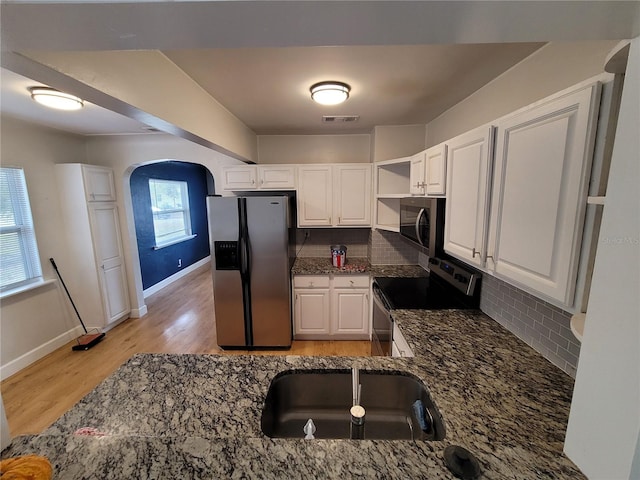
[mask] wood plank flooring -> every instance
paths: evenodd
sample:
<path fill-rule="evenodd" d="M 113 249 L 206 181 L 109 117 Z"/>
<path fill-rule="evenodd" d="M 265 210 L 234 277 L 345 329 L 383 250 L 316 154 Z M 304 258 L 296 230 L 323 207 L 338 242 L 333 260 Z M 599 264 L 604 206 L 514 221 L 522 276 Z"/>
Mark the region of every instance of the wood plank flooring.
<path fill-rule="evenodd" d="M 148 314 L 142 318 L 129 319 L 106 333 L 105 339 L 90 350 L 77 352 L 71 350 L 73 341 L 5 380 L 1 384 L 2 395 L 12 437 L 23 434 L 39 434 L 50 425 L 135 353 L 261 354 L 276 355 L 369 356 L 370 343 L 366 341 L 294 341 L 290 350 L 243 351 L 222 352 L 216 344 L 215 327 L 213 317 L 212 281 L 210 268 L 206 265 L 146 299 Z"/>

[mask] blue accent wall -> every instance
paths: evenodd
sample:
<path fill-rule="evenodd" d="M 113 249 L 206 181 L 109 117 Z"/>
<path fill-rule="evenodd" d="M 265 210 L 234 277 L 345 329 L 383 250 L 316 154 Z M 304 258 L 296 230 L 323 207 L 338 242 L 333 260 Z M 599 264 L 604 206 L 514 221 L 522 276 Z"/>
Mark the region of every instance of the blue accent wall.
<path fill-rule="evenodd" d="M 207 195 L 215 192 L 208 192 L 207 184 L 213 185 L 212 176 L 206 168 L 200 165 L 174 161 L 167 161 L 139 167 L 131 173 L 130 183 L 143 287 L 147 289 L 185 268 L 210 255 L 209 244 L 206 199 Z M 188 186 L 192 233 L 197 234 L 195 238 L 159 249 L 154 251 L 155 241 L 149 186 L 149 178 L 182 181 L 187 182 Z M 182 263 L 178 268 L 180 259 Z"/>

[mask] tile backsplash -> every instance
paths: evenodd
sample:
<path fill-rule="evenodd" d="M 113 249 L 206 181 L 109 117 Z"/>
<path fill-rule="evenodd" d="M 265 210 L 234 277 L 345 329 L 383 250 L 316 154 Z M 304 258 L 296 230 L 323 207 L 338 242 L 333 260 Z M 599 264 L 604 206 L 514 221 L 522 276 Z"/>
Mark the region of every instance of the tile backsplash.
<path fill-rule="evenodd" d="M 347 259 L 350 257 L 368 257 L 370 229 L 366 228 L 330 228 L 324 229 L 312 228 L 306 229 L 302 228 L 298 228 L 296 232 L 297 256 L 302 257 L 325 257 L 330 260 L 330 249 L 331 245 L 343 245 L 347 246 Z M 305 234 L 307 231 L 309 235 L 305 242 Z"/>
<path fill-rule="evenodd" d="M 414 265 L 418 263 L 419 247 L 414 246 L 412 243 L 406 240 L 397 233 L 380 230 L 372 230 L 370 238 L 370 263 L 376 265 Z"/>
<path fill-rule="evenodd" d="M 566 373 L 575 378 L 580 348 L 579 342 L 573 335 L 570 328 L 570 322 L 571 314 L 560 309 L 534 296 L 485 273 L 482 280 L 481 301 L 481 310 L 521 339 Z"/>

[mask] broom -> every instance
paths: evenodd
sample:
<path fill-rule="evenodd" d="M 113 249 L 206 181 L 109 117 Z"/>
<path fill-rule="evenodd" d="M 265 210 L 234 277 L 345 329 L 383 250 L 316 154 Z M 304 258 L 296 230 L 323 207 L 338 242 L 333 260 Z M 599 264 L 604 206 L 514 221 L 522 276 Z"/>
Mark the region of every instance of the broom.
<path fill-rule="evenodd" d="M 100 332 L 97 328 L 95 333 L 89 333 L 80 315 L 61 275 L 53 258 L 49 259 L 57 275 L 60 280 L 69 299 L 80 322 L 85 333 L 76 339 L 77 344 L 72 347 L 72 350 L 76 351 L 81 350 L 87 350 L 91 348 L 101 341 L 105 337 L 105 333 Z"/>

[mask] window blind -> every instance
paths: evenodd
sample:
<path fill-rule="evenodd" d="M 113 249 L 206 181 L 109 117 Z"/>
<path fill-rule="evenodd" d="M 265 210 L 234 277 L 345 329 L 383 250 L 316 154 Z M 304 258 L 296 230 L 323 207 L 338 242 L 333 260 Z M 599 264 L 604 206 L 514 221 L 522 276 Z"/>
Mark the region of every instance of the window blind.
<path fill-rule="evenodd" d="M 26 183 L 23 170 L 19 168 L 4 167 L 0 169 L 0 291 L 18 287 L 41 278 L 42 274 Z"/>

